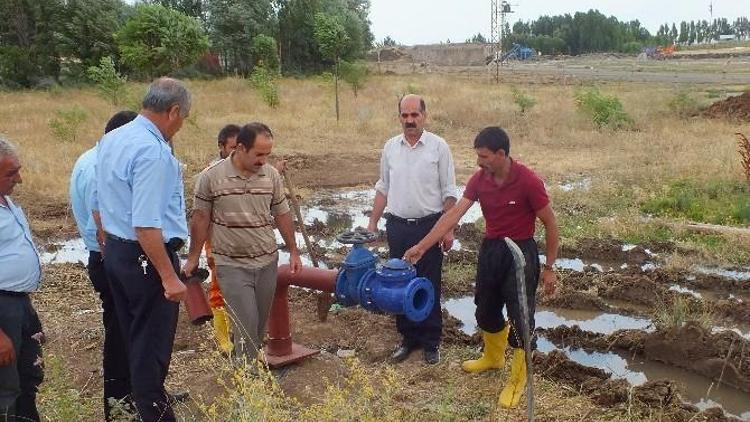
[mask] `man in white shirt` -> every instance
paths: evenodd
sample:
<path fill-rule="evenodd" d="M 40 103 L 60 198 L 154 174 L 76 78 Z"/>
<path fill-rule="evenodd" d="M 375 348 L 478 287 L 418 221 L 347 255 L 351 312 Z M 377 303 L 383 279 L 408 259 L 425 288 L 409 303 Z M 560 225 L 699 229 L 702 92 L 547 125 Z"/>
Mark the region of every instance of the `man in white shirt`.
<path fill-rule="evenodd" d="M 426 108 L 424 100 L 419 96 L 410 94 L 403 97 L 399 102 L 399 119 L 403 129 L 403 133 L 387 141 L 381 156 L 380 177 L 375 187 L 376 193 L 368 230 L 377 233 L 377 224 L 387 205 L 389 212 L 385 214 L 387 220 L 386 227 L 390 257 L 399 258 L 429 232 L 441 215 L 456 203 L 455 171 L 450 149 L 444 139 L 425 130 Z M 454 238 L 451 230 L 439 244 L 428 250 L 416 266 L 418 276 L 426 277 L 432 282 L 436 292 L 435 305 L 427 319 L 418 323 L 410 321 L 403 316 L 397 316 L 397 328 L 402 337 L 402 341 L 390 358 L 396 362 L 404 361 L 416 348 L 423 348 L 425 361 L 429 364 L 437 364 L 440 360 L 439 347 L 442 330 L 442 319 L 440 299 L 443 252 L 451 248 Z"/>

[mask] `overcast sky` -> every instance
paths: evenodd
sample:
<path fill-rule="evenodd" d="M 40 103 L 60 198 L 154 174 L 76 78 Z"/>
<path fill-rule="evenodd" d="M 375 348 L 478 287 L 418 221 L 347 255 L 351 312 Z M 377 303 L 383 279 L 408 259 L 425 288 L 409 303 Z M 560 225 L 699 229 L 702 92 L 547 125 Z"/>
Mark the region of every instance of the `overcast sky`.
<path fill-rule="evenodd" d="M 372 0 L 370 17 L 376 41 L 381 41 L 387 34 L 399 43 L 407 45 L 437 43 L 449 39 L 453 42 L 462 42 L 479 32 L 488 38 L 490 31 L 490 0 Z M 541 15 L 554 15 L 596 9 L 608 16 L 613 15 L 622 21 L 638 19 L 651 33 L 655 33 L 661 23 L 670 23 L 684 21 L 710 19 L 709 6 L 711 0 L 549 0 L 508 0 L 515 12 L 509 18 L 510 26 L 517 20 L 529 21 Z M 727 17 L 731 21 L 740 16 L 750 16 L 750 0 L 713 0 L 713 17 Z"/>

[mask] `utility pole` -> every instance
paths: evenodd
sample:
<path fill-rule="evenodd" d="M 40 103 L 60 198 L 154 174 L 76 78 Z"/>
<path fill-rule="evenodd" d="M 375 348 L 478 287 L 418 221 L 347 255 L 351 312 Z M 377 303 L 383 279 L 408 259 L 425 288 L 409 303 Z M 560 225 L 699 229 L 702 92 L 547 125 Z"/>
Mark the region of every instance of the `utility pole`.
<path fill-rule="evenodd" d="M 502 46 L 505 35 L 504 30 L 506 23 L 506 15 L 514 12 L 511 11 L 511 5 L 506 1 L 491 0 L 491 25 L 490 40 L 492 51 L 492 57 L 495 67 L 495 82 L 499 83 L 499 71 L 502 59 Z"/>

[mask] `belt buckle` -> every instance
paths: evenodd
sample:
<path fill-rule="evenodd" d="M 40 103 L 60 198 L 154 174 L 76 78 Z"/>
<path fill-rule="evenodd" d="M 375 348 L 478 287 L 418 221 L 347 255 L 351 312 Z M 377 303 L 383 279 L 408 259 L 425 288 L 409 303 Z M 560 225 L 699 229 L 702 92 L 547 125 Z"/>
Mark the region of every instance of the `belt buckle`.
<path fill-rule="evenodd" d="M 415 224 L 419 223 L 419 218 L 409 218 L 405 219 L 407 224 Z"/>

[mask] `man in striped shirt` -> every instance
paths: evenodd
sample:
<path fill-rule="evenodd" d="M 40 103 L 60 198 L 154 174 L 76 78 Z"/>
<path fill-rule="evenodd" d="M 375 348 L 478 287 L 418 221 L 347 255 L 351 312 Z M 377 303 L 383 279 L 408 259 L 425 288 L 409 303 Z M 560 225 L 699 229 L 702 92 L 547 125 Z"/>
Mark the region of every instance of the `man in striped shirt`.
<path fill-rule="evenodd" d="M 183 272 L 189 275 L 196 269 L 201 250 L 209 235 L 220 287 L 235 327 L 235 357 L 250 361 L 256 358 L 261 345 L 275 289 L 278 260 L 278 249 L 273 229 L 274 223 L 279 230 L 290 253 L 291 272 L 296 273 L 301 267 L 301 259 L 295 242 L 293 222 L 283 188 L 283 181 L 277 170 L 266 162 L 274 144 L 271 129 L 263 123 L 251 123 L 242 127 L 237 137 L 237 148 L 225 159 L 201 172 L 196 185 L 194 209 L 191 221 L 191 240 L 190 251 Z"/>

